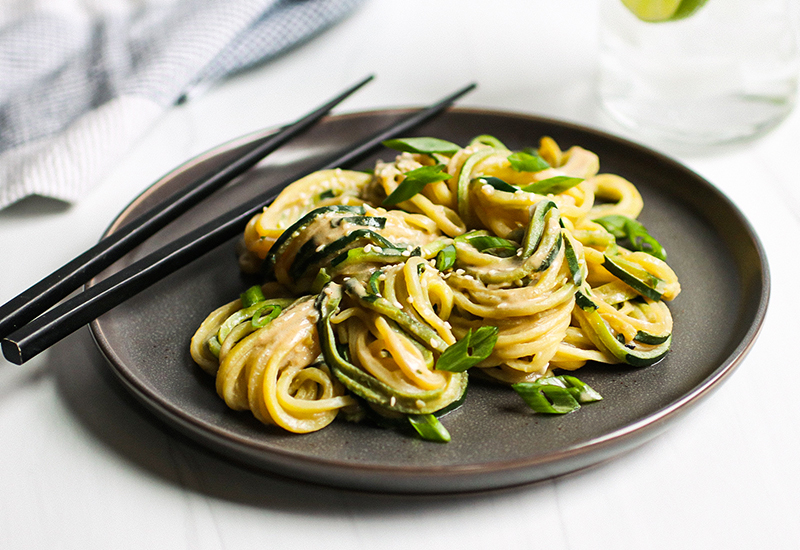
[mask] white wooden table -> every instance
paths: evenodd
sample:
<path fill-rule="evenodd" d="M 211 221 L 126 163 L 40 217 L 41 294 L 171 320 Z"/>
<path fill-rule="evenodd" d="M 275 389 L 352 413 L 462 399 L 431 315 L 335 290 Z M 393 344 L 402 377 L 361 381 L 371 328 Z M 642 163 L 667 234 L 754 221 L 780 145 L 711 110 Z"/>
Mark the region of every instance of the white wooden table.
<path fill-rule="evenodd" d="M 750 219 L 767 251 L 772 275 L 772 299 L 761 336 L 740 368 L 714 394 L 659 437 L 628 454 L 584 472 L 534 485 L 474 495 L 443 497 L 397 497 L 354 493 L 300 483 L 244 469 L 176 435 L 137 403 L 117 381 L 84 328 L 20 368 L 0 360 L 0 549 L 98 549 L 147 548 L 233 549 L 298 547 L 328 549 L 418 548 L 611 549 L 800 549 L 800 406 L 796 401 L 800 365 L 791 348 L 800 331 L 797 283 L 800 224 L 800 111 L 796 110 L 780 127 L 758 141 L 722 150 L 688 153 L 665 150 L 724 191 Z M 473 79 L 481 86 L 459 104 L 544 115 L 620 133 L 600 115 L 594 94 L 597 53 L 596 3 L 586 0 L 529 0 L 484 2 L 370 0 L 350 18 L 305 45 L 256 70 L 237 77 L 176 108 L 81 202 L 71 207 L 43 199 L 29 199 L 0 212 L 0 302 L 4 302 L 96 242 L 103 230 L 132 197 L 173 167 L 219 143 L 257 129 L 285 123 L 362 76 L 374 72 L 378 79 L 348 101 L 339 112 L 424 104 Z"/>

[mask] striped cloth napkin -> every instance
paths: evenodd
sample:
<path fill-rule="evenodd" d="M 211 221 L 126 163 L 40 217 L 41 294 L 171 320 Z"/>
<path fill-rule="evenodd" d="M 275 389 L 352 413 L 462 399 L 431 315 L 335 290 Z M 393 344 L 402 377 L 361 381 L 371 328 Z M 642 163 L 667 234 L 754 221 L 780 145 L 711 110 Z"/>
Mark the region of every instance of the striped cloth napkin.
<path fill-rule="evenodd" d="M 347 15 L 361 0 L 127 0 L 89 11 L 86 6 L 92 2 L 53 1 L 42 10 L 43 1 L 29 0 L 29 9 L 23 9 L 0 15 L 0 209 L 34 193 L 70 202 L 79 199 L 172 106 L 219 79 L 266 60 L 303 41 Z"/>

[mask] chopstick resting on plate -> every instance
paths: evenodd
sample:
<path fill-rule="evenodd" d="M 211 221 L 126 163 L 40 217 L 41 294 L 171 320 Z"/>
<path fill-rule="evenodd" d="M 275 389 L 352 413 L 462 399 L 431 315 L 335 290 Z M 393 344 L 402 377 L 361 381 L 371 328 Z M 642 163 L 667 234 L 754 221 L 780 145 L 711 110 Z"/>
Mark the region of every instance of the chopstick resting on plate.
<path fill-rule="evenodd" d="M 381 146 L 382 142 L 397 136 L 430 119 L 443 111 L 458 99 L 475 88 L 476 84 L 472 83 L 429 106 L 413 113 L 315 167 L 273 186 L 259 195 L 170 243 L 53 308 L 7 335 L 2 341 L 2 353 L 12 363 L 21 364 L 132 296 L 239 234 L 251 217 L 274 200 L 283 188 L 307 174 L 320 170 L 351 166 Z"/>
<path fill-rule="evenodd" d="M 231 159 L 219 169 L 201 176 L 160 203 L 105 238 L 94 246 L 0 307 L 0 338 L 7 336 L 50 308 L 176 218 L 206 198 L 224 185 L 253 167 L 266 156 L 312 126 L 341 102 L 374 78 L 371 74 L 326 103 L 275 133 L 258 140 L 242 154 Z"/>

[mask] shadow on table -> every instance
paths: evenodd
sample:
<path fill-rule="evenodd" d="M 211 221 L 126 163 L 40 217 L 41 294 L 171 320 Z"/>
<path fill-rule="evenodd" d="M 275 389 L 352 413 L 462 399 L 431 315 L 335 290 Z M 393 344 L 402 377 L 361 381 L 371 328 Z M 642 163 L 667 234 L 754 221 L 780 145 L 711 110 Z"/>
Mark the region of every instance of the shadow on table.
<path fill-rule="evenodd" d="M 55 376 L 59 394 L 67 408 L 92 435 L 122 459 L 145 472 L 179 488 L 211 497 L 261 508 L 276 508 L 308 514 L 340 513 L 343 501 L 363 514 L 390 512 L 395 507 L 413 505 L 423 509 L 456 500 L 456 496 L 400 495 L 382 495 L 324 487 L 267 473 L 234 463 L 209 451 L 177 432 L 154 416 L 132 396 L 106 365 L 104 359 L 97 350 L 87 329 L 82 329 L 51 349 L 43 367 Z M 548 490 L 548 481 L 519 487 L 471 494 L 466 497 L 467 503 L 511 492 Z M 465 495 L 458 495 L 459 506 L 465 503 Z"/>

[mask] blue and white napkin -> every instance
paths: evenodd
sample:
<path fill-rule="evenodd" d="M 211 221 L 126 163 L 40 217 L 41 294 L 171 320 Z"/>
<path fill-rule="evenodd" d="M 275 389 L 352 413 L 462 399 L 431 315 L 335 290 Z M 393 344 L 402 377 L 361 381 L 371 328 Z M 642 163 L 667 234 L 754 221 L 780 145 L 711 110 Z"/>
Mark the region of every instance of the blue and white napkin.
<path fill-rule="evenodd" d="M 151 0 L 130 2 L 130 8 L 99 12 L 68 6 L 78 3 L 61 2 L 59 9 L 30 9 L 0 26 L 0 209 L 34 193 L 67 201 L 76 201 L 172 106 L 196 89 L 266 60 L 307 39 L 343 17 L 363 0 Z"/>

